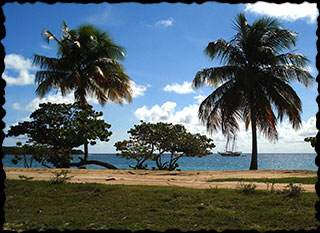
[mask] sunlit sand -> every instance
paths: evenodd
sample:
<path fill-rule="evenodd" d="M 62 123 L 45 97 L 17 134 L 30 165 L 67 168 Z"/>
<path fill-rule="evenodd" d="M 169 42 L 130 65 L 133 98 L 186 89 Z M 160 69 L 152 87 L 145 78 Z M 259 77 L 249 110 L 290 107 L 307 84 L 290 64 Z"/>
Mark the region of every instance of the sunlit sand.
<path fill-rule="evenodd" d="M 172 186 L 176 186 L 194 188 L 221 188 L 236 189 L 239 182 L 207 182 L 208 180 L 226 178 L 273 178 L 296 177 L 312 177 L 317 176 L 316 171 L 310 170 L 245 170 L 211 171 L 181 171 L 147 170 L 123 170 L 93 169 L 58 169 L 36 168 L 18 168 L 6 167 L 5 170 L 7 179 L 20 179 L 19 176 L 33 177 L 33 180 L 49 180 L 53 178 L 56 172 L 60 172 L 62 170 L 69 170 L 68 176 L 72 178 L 67 182 L 80 183 L 92 183 L 113 184 L 136 185 L 149 185 Z M 315 192 L 315 185 L 311 184 L 301 184 L 301 187 L 307 192 Z M 267 183 L 255 183 L 258 190 L 266 190 L 268 187 Z M 275 184 L 273 188 L 283 190 L 288 184 Z"/>

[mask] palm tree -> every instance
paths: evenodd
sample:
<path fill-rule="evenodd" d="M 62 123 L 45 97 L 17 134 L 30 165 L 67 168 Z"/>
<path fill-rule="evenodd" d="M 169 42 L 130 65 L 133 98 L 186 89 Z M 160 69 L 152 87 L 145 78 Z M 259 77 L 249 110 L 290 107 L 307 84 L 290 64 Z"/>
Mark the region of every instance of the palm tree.
<path fill-rule="evenodd" d="M 251 123 L 252 139 L 252 154 L 250 170 L 258 170 L 257 155 L 257 129 L 271 141 L 278 140 L 277 121 L 282 121 L 283 117 L 287 116 L 294 129 L 298 129 L 301 124 L 302 105 L 299 97 L 290 85 L 291 80 L 302 83 L 306 87 L 311 86 L 314 79 L 306 69 L 309 60 L 303 55 L 293 52 L 289 52 L 295 44 L 297 35 L 296 33 L 282 28 L 278 20 L 270 17 L 264 17 L 249 25 L 244 15 L 240 12 L 233 23 L 234 28 L 237 32 L 230 42 L 220 39 L 214 42 L 210 42 L 205 49 L 205 54 L 212 59 L 219 58 L 223 66 L 203 69 L 197 73 L 193 81 L 193 87 L 197 88 L 206 85 L 217 87 L 200 105 L 198 114 L 201 121 L 211 133 L 220 129 L 225 136 L 235 136 L 239 130 L 238 120 L 243 120 L 247 131 Z"/>
<path fill-rule="evenodd" d="M 49 43 L 50 39 L 57 41 L 57 58 L 48 57 L 35 54 L 33 63 L 39 66 L 41 70 L 36 73 L 35 82 L 39 85 L 35 92 L 42 98 L 53 89 L 60 89 L 63 96 L 73 91 L 75 100 L 83 105 L 88 105 L 87 96 L 95 96 L 102 106 L 109 101 L 122 104 L 126 101 L 130 103 L 132 101 L 130 84 L 131 80 L 126 74 L 118 60 L 123 60 L 125 56 L 124 52 L 124 48 L 115 44 L 107 33 L 91 25 L 81 25 L 77 28 L 73 30 L 69 29 L 63 20 L 62 29 L 62 34 L 59 39 L 47 29 L 43 30 L 42 34 L 45 40 Z M 84 160 L 88 159 L 88 144 L 86 140 L 84 143 Z"/>

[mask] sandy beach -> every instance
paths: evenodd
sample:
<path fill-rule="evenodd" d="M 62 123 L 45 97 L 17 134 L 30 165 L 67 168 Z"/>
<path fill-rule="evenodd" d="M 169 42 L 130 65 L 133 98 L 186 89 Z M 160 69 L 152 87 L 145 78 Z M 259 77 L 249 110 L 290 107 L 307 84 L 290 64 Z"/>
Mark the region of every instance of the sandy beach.
<path fill-rule="evenodd" d="M 94 183 L 113 184 L 136 185 L 150 185 L 173 186 L 179 186 L 193 188 L 221 188 L 236 189 L 238 182 L 207 182 L 207 180 L 225 178 L 273 178 L 296 177 L 310 177 L 317 176 L 316 171 L 308 170 L 261 170 L 251 171 L 247 170 L 213 171 L 170 171 L 148 170 L 119 170 L 97 169 L 58 169 L 36 168 L 16 168 L 8 167 L 3 169 L 5 170 L 7 179 L 20 179 L 19 176 L 23 175 L 27 177 L 33 177 L 33 180 L 49 180 L 54 177 L 56 172 L 60 172 L 62 170 L 69 170 L 68 176 L 72 178 L 67 182 L 80 183 Z M 301 187 L 307 192 L 315 192 L 315 185 L 311 184 L 301 184 Z M 267 183 L 256 183 L 256 189 L 263 190 L 267 189 Z M 275 184 L 274 188 L 283 190 L 287 184 Z"/>

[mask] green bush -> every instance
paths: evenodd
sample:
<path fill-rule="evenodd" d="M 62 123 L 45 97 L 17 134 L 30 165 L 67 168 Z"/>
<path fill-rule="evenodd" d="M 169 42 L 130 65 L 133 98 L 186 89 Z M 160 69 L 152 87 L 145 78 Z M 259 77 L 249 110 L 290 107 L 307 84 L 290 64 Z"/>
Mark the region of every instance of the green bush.
<path fill-rule="evenodd" d="M 301 186 L 302 185 L 298 186 L 291 183 L 290 184 L 286 186 L 286 190 L 285 188 L 282 193 L 286 194 L 291 197 L 296 197 L 300 195 L 304 190 Z"/>
<path fill-rule="evenodd" d="M 68 180 L 72 178 L 74 176 L 70 177 L 67 177 L 67 176 L 69 172 L 70 171 L 64 170 L 60 171 L 62 172 L 57 172 L 53 173 L 56 175 L 51 179 L 50 180 L 50 184 L 61 184 Z"/>
<path fill-rule="evenodd" d="M 255 189 L 256 189 L 256 185 L 252 183 L 246 184 L 241 181 L 239 183 L 238 181 L 237 188 L 238 192 L 241 192 L 245 194 L 250 194 L 254 193 Z"/>

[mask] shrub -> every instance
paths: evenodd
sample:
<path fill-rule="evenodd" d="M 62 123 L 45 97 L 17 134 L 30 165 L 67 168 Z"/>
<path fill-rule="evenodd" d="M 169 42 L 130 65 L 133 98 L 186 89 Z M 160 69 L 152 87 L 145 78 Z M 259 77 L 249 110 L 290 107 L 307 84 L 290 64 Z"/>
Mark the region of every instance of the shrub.
<path fill-rule="evenodd" d="M 274 184 L 276 183 L 272 182 L 272 183 L 266 182 L 267 187 L 267 191 L 269 191 L 269 186 L 270 188 L 270 193 L 272 194 L 276 192 L 276 191 L 274 187 Z"/>
<path fill-rule="evenodd" d="M 282 193 L 286 194 L 291 197 L 296 197 L 300 195 L 304 190 L 301 186 L 302 185 L 298 186 L 291 183 L 290 184 L 286 186 L 286 187 L 283 191 Z"/>
<path fill-rule="evenodd" d="M 246 184 L 241 181 L 239 183 L 238 181 L 237 188 L 238 192 L 241 192 L 245 194 L 250 194 L 254 193 L 255 189 L 256 189 L 256 185 L 252 183 Z"/>
<path fill-rule="evenodd" d="M 60 171 L 62 172 L 54 172 L 55 176 L 51 179 L 50 180 L 50 184 L 61 184 L 65 182 L 65 181 L 70 179 L 74 176 L 68 177 L 67 176 L 69 172 L 70 171 L 64 170 Z"/>

